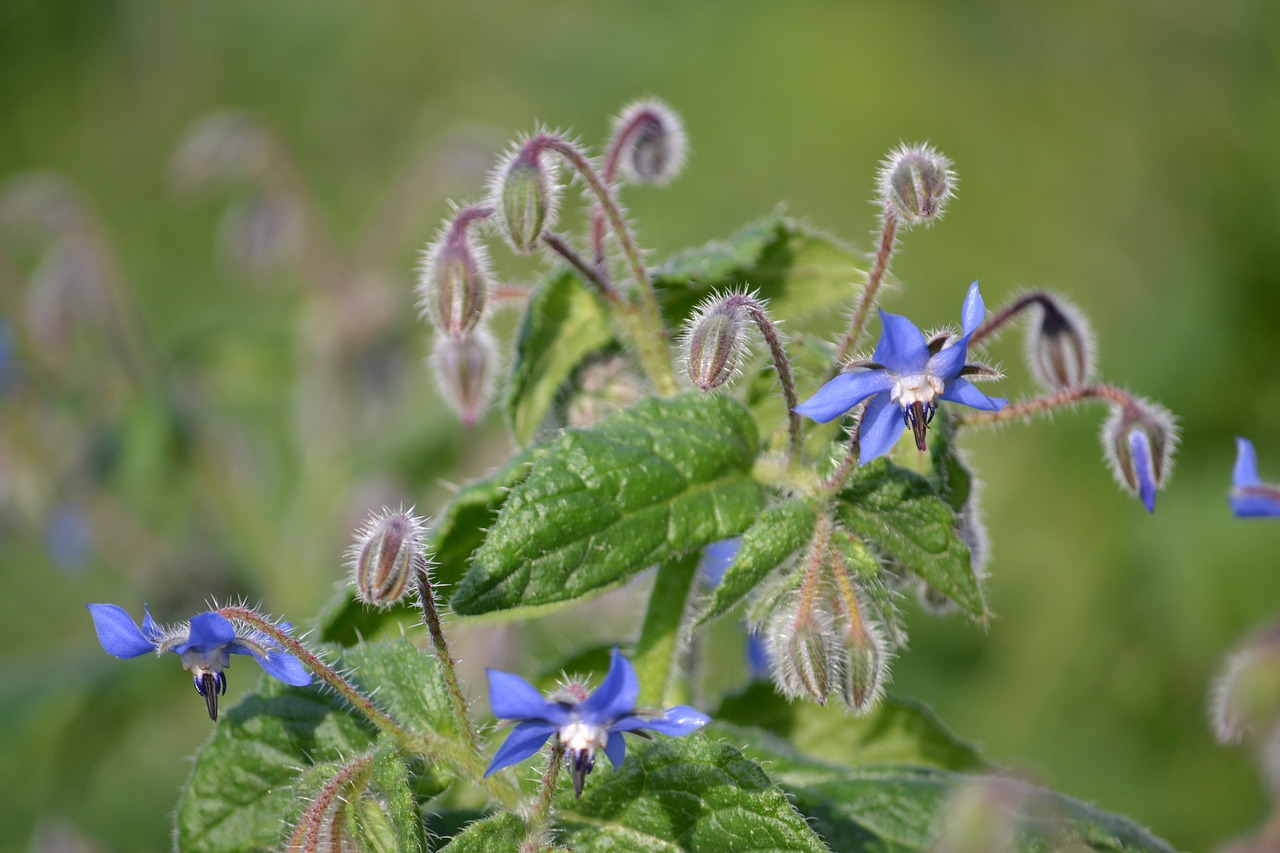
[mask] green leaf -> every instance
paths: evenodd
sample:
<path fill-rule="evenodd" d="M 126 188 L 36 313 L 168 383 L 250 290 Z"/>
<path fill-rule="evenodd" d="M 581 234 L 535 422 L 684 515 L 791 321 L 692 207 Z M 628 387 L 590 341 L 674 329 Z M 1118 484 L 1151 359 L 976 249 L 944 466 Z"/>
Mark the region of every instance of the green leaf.
<path fill-rule="evenodd" d="M 653 276 L 666 318 L 680 323 L 708 294 L 747 286 L 769 302 L 771 314 L 794 323 L 807 318 L 821 325 L 825 321 L 829 328 L 814 327 L 811 331 L 832 331 L 844 326 L 847 307 L 867 275 L 859 269 L 864 257 L 838 240 L 803 223 L 775 212 L 740 229 L 727 239 L 680 252 L 655 269 Z"/>
<path fill-rule="evenodd" d="M 836 705 L 821 706 L 810 702 L 791 703 L 776 693 L 771 683 L 756 681 L 740 693 L 729 696 L 712 716 L 717 722 L 762 728 L 787 741 L 791 747 L 812 758 L 851 767 L 868 764 L 895 762 L 958 771 L 982 770 L 988 767 L 975 745 L 962 739 L 943 724 L 927 706 L 905 698 L 886 696 L 868 715 L 854 716 Z"/>
<path fill-rule="evenodd" d="M 871 765 L 845 769 L 804 757 L 773 736 L 745 729 L 732 729 L 728 731 L 743 744 L 745 754 L 768 765 L 775 781 L 792 796 L 795 804 L 813 828 L 834 850 L 853 852 L 898 853 L 935 850 L 945 831 L 947 805 L 952 795 L 963 786 L 977 783 L 985 777 L 922 767 L 894 765 Z M 1070 797 L 1002 777 L 1019 795 L 1011 799 L 1015 826 L 1014 849 L 1028 853 L 1048 853 L 1069 840 L 1083 842 L 1089 849 L 1123 851 L 1130 853 L 1173 853 L 1173 848 L 1128 819 L 1105 812 Z"/>
<path fill-rule="evenodd" d="M 469 484 L 459 491 L 434 520 L 425 544 L 434 561 L 431 577 L 438 589 L 449 589 L 462 578 L 474 552 L 480 545 L 512 488 L 525 478 L 541 449 L 529 449 L 515 455 L 493 474 Z M 421 618 L 417 607 L 406 602 L 385 610 L 368 607 L 355 599 L 349 587 L 331 602 L 319 619 L 321 640 L 354 646 L 363 637 L 372 637 L 387 624 L 393 622 L 416 621 Z"/>
<path fill-rule="evenodd" d="M 956 532 L 955 513 L 936 493 L 931 484 L 920 475 L 894 465 L 882 458 L 856 469 L 847 487 L 838 495 L 837 516 L 844 526 L 875 545 L 880 551 L 967 611 L 976 620 L 985 621 L 988 616 L 980 585 L 971 567 L 969 548 Z"/>
<path fill-rule="evenodd" d="M 609 346 L 614 340 L 613 329 L 604 305 L 571 270 L 562 270 L 543 279 L 531 295 L 518 335 L 507 403 L 507 413 L 516 442 L 527 444 L 545 420 L 561 390 L 588 356 Z"/>
<path fill-rule="evenodd" d="M 512 814 L 504 812 L 471 823 L 448 844 L 440 850 L 440 853 L 511 853 L 517 849 L 525 834 L 524 824 Z"/>
<path fill-rule="evenodd" d="M 451 602 L 456 613 L 474 615 L 567 601 L 615 584 L 667 557 L 741 533 L 760 510 L 762 490 L 750 475 L 759 444 L 754 422 L 738 402 L 723 396 L 687 395 L 671 399 L 648 399 L 629 410 L 615 413 L 589 428 L 566 430 L 537 457 L 528 476 L 512 490 Z"/>
<path fill-rule="evenodd" d="M 698 624 L 703 624 L 728 612 L 745 597 L 772 571 L 808 543 L 812 537 L 817 515 L 807 500 L 792 498 L 764 510 L 742 536 L 740 547 L 711 596 L 711 600 L 698 619 Z"/>
<path fill-rule="evenodd" d="M 385 748 L 378 753 L 374 760 L 371 780 L 379 795 L 375 797 L 364 796 L 355 805 L 355 822 L 360 849 L 372 853 L 415 853 L 424 849 L 423 823 L 417 802 L 410 787 L 408 770 L 403 759 L 393 748 Z"/>
<path fill-rule="evenodd" d="M 573 799 L 570 785 L 561 785 L 555 812 L 561 845 L 577 850 L 678 851 L 828 851 L 757 762 L 747 759 L 736 747 L 699 736 L 680 739 L 662 738 L 647 743 L 629 742 L 626 760 L 616 773 L 602 761 L 587 782 L 582 800 Z"/>
<path fill-rule="evenodd" d="M 263 675 L 259 689 L 225 712 L 198 754 L 177 808 L 177 846 L 184 851 L 236 851 L 278 848 L 283 831 L 303 811 L 296 787 L 306 769 L 369 750 L 377 731 L 338 696 L 316 684 L 305 688 L 290 687 Z M 404 639 L 366 644 L 346 651 L 336 667 L 355 671 L 359 688 L 411 730 L 440 732 L 449 737 L 452 724 L 442 680 L 434 660 Z M 421 794 L 442 791 L 449 768 L 435 765 L 424 768 L 414 785 Z"/>

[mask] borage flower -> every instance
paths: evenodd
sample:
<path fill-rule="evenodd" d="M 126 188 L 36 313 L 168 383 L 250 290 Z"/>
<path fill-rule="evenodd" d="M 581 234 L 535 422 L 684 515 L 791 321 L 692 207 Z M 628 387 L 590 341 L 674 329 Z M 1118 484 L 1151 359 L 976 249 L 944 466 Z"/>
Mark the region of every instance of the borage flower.
<path fill-rule="evenodd" d="M 1237 458 L 1234 468 L 1230 502 L 1234 515 L 1238 517 L 1255 517 L 1280 516 L 1280 487 L 1262 483 L 1258 475 L 1256 454 L 1252 442 L 1242 437 L 1237 437 Z"/>
<path fill-rule="evenodd" d="M 824 424 L 846 413 L 864 400 L 868 401 L 860 424 L 860 464 L 865 464 L 889 451 L 908 425 L 912 428 L 918 450 L 925 451 L 926 428 L 935 414 L 938 401 L 943 400 L 991 411 L 1002 409 L 1008 401 L 986 395 L 964 377 L 969 375 L 993 378 L 999 375 L 992 367 L 966 361 L 969 338 L 985 318 L 985 307 L 976 281 L 970 286 L 961 310 L 962 334 L 957 340 L 946 334 L 927 340 L 917 326 L 903 316 L 880 311 L 883 332 L 871 360 L 854 361 L 794 411 Z"/>
<path fill-rule="evenodd" d="M 519 676 L 491 669 L 487 670 L 492 711 L 496 717 L 517 723 L 490 763 L 485 776 L 535 755 L 551 735 L 558 734 L 559 741 L 566 751 L 566 763 L 573 775 L 575 796 L 581 797 L 585 776 L 593 769 L 596 750 L 602 749 L 616 770 L 625 757 L 624 731 L 647 737 L 646 729 L 673 736 L 686 736 L 710 722 L 710 718 L 688 706 L 677 706 L 662 712 L 636 708 L 640 685 L 631 664 L 614 647 L 609 671 L 600 686 L 588 696 L 582 684 L 572 683 L 547 699 L 527 681 Z"/>
<path fill-rule="evenodd" d="M 197 615 L 190 622 L 167 627 L 156 624 L 144 605 L 144 621 L 140 627 L 123 608 L 113 604 L 87 604 L 101 645 L 110 654 L 119 658 L 132 658 L 154 651 L 159 655 L 169 650 L 181 656 L 184 669 L 192 673 L 195 689 L 205 700 L 210 719 L 217 720 L 218 696 L 226 694 L 226 670 L 232 653 L 252 656 L 269 675 L 287 684 L 303 687 L 311 682 L 311 676 L 297 658 L 279 648 L 271 639 L 255 629 L 234 623 L 216 612 L 208 611 Z"/>

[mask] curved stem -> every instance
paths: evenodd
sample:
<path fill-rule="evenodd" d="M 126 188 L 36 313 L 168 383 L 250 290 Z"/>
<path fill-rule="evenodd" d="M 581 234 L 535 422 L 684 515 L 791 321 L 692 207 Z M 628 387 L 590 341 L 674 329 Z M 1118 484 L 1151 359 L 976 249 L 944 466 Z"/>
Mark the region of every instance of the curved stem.
<path fill-rule="evenodd" d="M 437 660 L 441 668 L 450 699 L 455 725 L 473 754 L 480 755 L 477 733 L 469 712 L 468 705 L 457 677 L 455 662 L 450 653 L 447 639 L 444 634 L 436 604 L 432 585 L 426 567 L 419 564 L 416 574 L 416 580 L 425 623 L 428 629 Z"/>
<path fill-rule="evenodd" d="M 1058 310 L 1054 300 L 1044 291 L 1033 291 L 1021 295 L 1005 306 L 990 315 L 970 336 L 970 346 L 976 346 L 986 338 L 994 335 L 1026 309 L 1037 304 L 1048 310 Z"/>
<path fill-rule="evenodd" d="M 555 738 L 541 782 L 537 798 L 534 802 L 526 820 L 526 834 L 519 848 L 520 853 L 540 853 L 549 843 L 550 818 L 551 806 L 557 787 L 560 769 L 564 762 L 565 749 L 559 739 Z"/>
<path fill-rule="evenodd" d="M 603 269 L 592 266 L 560 236 L 548 231 L 544 233 L 542 238 L 545 244 L 571 264 L 582 276 L 585 280 L 596 287 L 602 297 L 612 304 L 622 303 L 622 297 Z"/>
<path fill-rule="evenodd" d="M 879 246 L 871 273 L 851 320 L 849 329 L 838 353 L 829 378 L 838 374 L 844 364 L 850 357 L 865 328 L 866 323 L 889 265 L 896 243 L 897 217 L 891 210 L 885 210 Z"/>
<path fill-rule="evenodd" d="M 977 411 L 951 415 L 953 422 L 958 426 L 992 425 L 1027 418 L 1033 415 L 1047 412 L 1082 401 L 1101 400 L 1118 406 L 1130 413 L 1140 413 L 1141 409 L 1131 395 L 1117 387 L 1106 385 L 1090 385 L 1067 389 L 1009 405 L 998 411 Z"/>
<path fill-rule="evenodd" d="M 824 495 L 833 495 L 840 490 L 858 464 L 860 453 L 860 435 L 862 423 L 866 408 L 865 404 L 860 404 L 861 408 L 856 421 L 850 429 L 848 449 L 835 471 L 821 483 L 820 489 Z"/>
<path fill-rule="evenodd" d="M 768 316 L 764 305 L 756 298 L 748 294 L 732 294 L 724 299 L 727 307 L 743 307 L 758 327 L 770 350 L 783 392 L 788 417 L 789 447 L 788 463 L 793 467 L 800 463 L 803 447 L 803 426 L 801 418 L 794 410 L 799 403 L 787 353 L 776 327 Z"/>

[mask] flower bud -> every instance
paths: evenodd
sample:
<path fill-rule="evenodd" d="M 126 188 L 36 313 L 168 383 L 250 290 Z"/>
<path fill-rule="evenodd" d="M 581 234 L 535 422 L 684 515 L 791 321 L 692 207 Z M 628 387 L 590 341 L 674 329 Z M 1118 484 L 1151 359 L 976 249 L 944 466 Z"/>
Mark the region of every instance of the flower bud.
<path fill-rule="evenodd" d="M 442 395 L 449 406 L 468 427 L 475 425 L 488 406 L 494 390 L 494 377 L 497 355 L 495 341 L 483 324 L 460 338 L 438 336 L 430 360 Z"/>
<path fill-rule="evenodd" d="M 524 254 L 530 253 L 536 248 L 544 230 L 554 224 L 558 199 L 558 188 L 554 169 L 543 163 L 540 154 L 542 137 L 535 137 L 511 154 L 499 168 L 495 176 L 493 204 L 497 211 L 502 232 L 515 251 Z"/>
<path fill-rule="evenodd" d="M 810 606 L 802 606 L 798 600 L 777 610 L 770 622 L 766 641 L 774 682 L 779 691 L 792 700 L 806 696 L 824 705 L 832 683 L 837 652 L 837 642 L 831 616 Z"/>
<path fill-rule="evenodd" d="M 208 115 L 196 121 L 184 134 L 170 164 L 170 177 L 174 184 L 183 190 L 193 190 L 218 181 L 228 181 L 265 173 L 271 154 L 273 139 L 271 131 L 250 114 L 236 111 L 224 111 Z"/>
<path fill-rule="evenodd" d="M 903 226 L 908 227 L 923 223 L 928 224 L 941 217 L 947 203 L 953 194 L 956 177 L 951 168 L 951 161 L 930 145 L 902 143 L 882 163 L 878 178 L 879 195 L 887 213 L 893 214 Z"/>
<path fill-rule="evenodd" d="M 1237 742 L 1247 736 L 1266 736 L 1280 721 L 1280 625 L 1273 625 L 1253 637 L 1240 649 L 1228 657 L 1212 689 L 1210 712 L 1216 735 L 1220 743 Z"/>
<path fill-rule="evenodd" d="M 436 327 L 452 337 L 460 338 L 475 328 L 483 316 L 488 294 L 490 275 L 487 253 L 469 238 L 467 227 L 490 214 L 490 208 L 472 207 L 460 211 L 447 230 L 425 251 L 417 288 L 419 304 Z"/>
<path fill-rule="evenodd" d="M 889 679 L 889 664 L 893 654 L 880 627 L 875 622 L 865 621 L 859 630 L 846 633 L 845 640 L 843 671 L 842 696 L 849 708 L 859 715 L 867 713 L 873 709 L 884 695 L 884 687 Z"/>
<path fill-rule="evenodd" d="M 1038 381 L 1049 390 L 1079 387 L 1090 380 L 1093 372 L 1094 346 L 1090 328 L 1083 315 L 1075 307 L 1048 294 L 1037 302 L 1040 309 L 1039 320 L 1028 327 L 1027 344 L 1027 358 L 1033 373 Z"/>
<path fill-rule="evenodd" d="M 419 569 L 425 569 L 430 563 L 423 544 L 424 526 L 420 519 L 406 511 L 393 512 L 386 508 L 380 513 L 371 515 L 357 534 L 348 555 L 348 563 L 351 570 L 358 599 L 368 605 L 385 608 L 402 600 L 411 587 L 411 583 Z"/>
<path fill-rule="evenodd" d="M 689 320 L 681 340 L 682 356 L 690 381 L 703 392 L 720 388 L 737 374 L 746 346 L 745 326 L 746 316 L 744 307 L 731 295 L 726 297 L 713 297 L 703 303 Z"/>
<path fill-rule="evenodd" d="M 681 119 L 663 101 L 647 100 L 631 104 L 616 118 L 610 149 L 616 148 L 623 173 L 631 183 L 662 185 L 670 182 L 682 170 L 687 152 L 687 139 Z"/>
<path fill-rule="evenodd" d="M 287 267 L 296 262 L 302 252 L 303 236 L 303 215 L 295 199 L 282 193 L 261 194 L 238 202 L 229 207 L 219 226 L 218 242 L 223 255 L 247 274 L 261 276 L 281 267 Z"/>
<path fill-rule="evenodd" d="M 1177 440 L 1177 431 L 1173 415 L 1162 407 L 1135 397 L 1126 404 L 1115 406 L 1112 414 L 1104 425 L 1102 434 L 1104 449 L 1108 462 L 1120 485 L 1141 499 L 1148 512 L 1153 512 L 1157 490 L 1164 485 L 1171 467 L 1172 452 Z"/>

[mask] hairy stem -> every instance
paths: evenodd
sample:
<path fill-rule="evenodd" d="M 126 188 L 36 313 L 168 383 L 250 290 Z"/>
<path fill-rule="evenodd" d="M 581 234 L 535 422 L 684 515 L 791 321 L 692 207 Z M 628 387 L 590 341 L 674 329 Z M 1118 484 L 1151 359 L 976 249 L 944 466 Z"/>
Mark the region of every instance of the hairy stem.
<path fill-rule="evenodd" d="M 985 339 L 994 335 L 1021 313 L 1033 305 L 1040 305 L 1047 310 L 1058 311 L 1057 306 L 1052 297 L 1042 291 L 1033 291 L 1021 295 L 1005 306 L 991 314 L 970 336 L 970 346 L 976 346 Z"/>
<path fill-rule="evenodd" d="M 677 681 L 675 677 L 677 660 L 687 607 L 701 554 L 696 550 L 688 554 L 667 559 L 659 565 L 633 660 L 641 685 L 640 704 L 651 707 L 671 705 Z"/>
<path fill-rule="evenodd" d="M 851 320 L 847 334 L 841 346 L 830 374 L 831 378 L 838 374 L 853 352 L 858 340 L 862 334 L 889 265 L 896 243 L 897 217 L 891 210 L 885 209 L 879 247 L 866 285 Z"/>
<path fill-rule="evenodd" d="M 725 305 L 732 307 L 742 306 L 758 327 L 768 346 L 783 392 L 788 417 L 789 449 L 788 462 L 793 467 L 800 463 L 803 447 L 803 425 L 800 416 L 794 410 L 799 403 L 791 370 L 789 358 L 777 329 L 769 317 L 762 302 L 750 294 L 732 294 L 725 299 Z"/>
<path fill-rule="evenodd" d="M 546 245 L 572 265 L 588 283 L 592 284 L 610 304 L 622 304 L 622 297 L 602 267 L 591 265 L 560 236 L 551 232 L 544 232 L 542 239 Z"/>
<path fill-rule="evenodd" d="M 550 816 L 552 803 L 557 787 L 560 770 L 564 762 L 564 746 L 556 737 L 541 781 L 538 795 L 525 821 L 526 827 L 525 837 L 519 848 L 520 853 L 538 853 L 546 848 L 550 842 Z"/>
<path fill-rule="evenodd" d="M 369 752 L 347 761 L 312 800 L 298 821 L 285 850 L 306 853 L 318 853 L 322 850 L 334 849 L 322 835 L 326 827 L 341 827 L 341 814 L 334 814 L 349 804 L 348 796 L 344 794 L 344 789 L 363 781 L 371 769 L 374 761 L 374 752 Z"/>
<path fill-rule="evenodd" d="M 1034 415 L 1048 412 L 1083 401 L 1100 400 L 1119 406 L 1126 412 L 1140 414 L 1141 410 L 1133 397 L 1126 392 L 1113 386 L 1099 384 L 1066 389 L 1009 405 L 998 411 L 975 411 L 952 415 L 953 422 L 958 426 L 976 426 L 991 425 L 1026 419 Z"/>
<path fill-rule="evenodd" d="M 426 566 L 419 565 L 416 572 L 416 579 L 421 606 L 437 660 L 441 668 L 452 707 L 455 725 L 473 754 L 479 755 L 478 737 L 470 715 L 467 702 L 457 677 L 456 664 L 450 653 L 447 639 L 443 631 L 435 600 L 434 592 Z"/>

